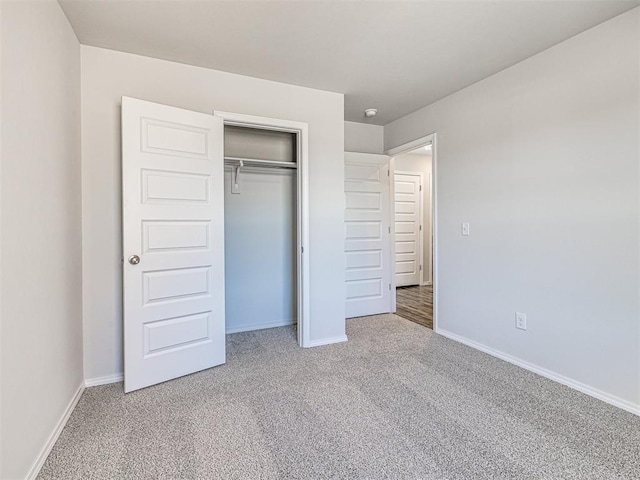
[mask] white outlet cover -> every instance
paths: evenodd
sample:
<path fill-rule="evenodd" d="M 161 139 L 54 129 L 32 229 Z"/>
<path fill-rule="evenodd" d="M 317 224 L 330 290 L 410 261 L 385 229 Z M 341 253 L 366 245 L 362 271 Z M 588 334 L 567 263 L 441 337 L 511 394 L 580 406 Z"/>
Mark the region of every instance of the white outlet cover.
<path fill-rule="evenodd" d="M 517 329 L 526 330 L 527 330 L 527 325 L 526 314 L 518 312 L 516 312 L 515 317 L 516 321 L 516 325 L 515 325 Z"/>

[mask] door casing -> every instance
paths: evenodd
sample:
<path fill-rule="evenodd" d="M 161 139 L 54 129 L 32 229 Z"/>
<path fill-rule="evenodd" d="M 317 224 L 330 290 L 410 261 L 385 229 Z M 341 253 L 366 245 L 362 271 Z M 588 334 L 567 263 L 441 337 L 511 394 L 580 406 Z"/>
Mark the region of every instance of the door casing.
<path fill-rule="evenodd" d="M 297 187 L 296 191 L 297 205 L 297 329 L 299 346 L 306 348 L 311 347 L 310 328 L 309 261 L 309 160 L 308 137 L 308 123 L 214 110 L 212 114 L 223 119 L 224 125 L 244 127 L 267 130 L 287 132 L 296 135 L 297 171 Z"/>

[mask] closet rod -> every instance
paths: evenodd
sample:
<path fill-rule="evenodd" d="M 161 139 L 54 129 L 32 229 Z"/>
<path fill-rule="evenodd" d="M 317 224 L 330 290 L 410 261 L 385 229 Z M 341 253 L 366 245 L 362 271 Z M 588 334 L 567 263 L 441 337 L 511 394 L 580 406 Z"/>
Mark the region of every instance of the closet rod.
<path fill-rule="evenodd" d="M 255 164 L 267 166 L 290 168 L 297 169 L 297 163 L 293 162 L 278 161 L 272 160 L 256 159 L 236 157 L 224 157 L 225 163 L 234 163 L 239 164 L 240 161 L 246 164 Z"/>

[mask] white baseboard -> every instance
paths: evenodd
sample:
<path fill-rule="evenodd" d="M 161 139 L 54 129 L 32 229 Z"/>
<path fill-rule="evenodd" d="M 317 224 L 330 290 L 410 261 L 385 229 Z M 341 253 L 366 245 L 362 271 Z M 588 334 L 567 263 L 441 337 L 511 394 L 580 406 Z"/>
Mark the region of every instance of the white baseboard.
<path fill-rule="evenodd" d="M 267 323 L 261 322 L 253 324 L 245 325 L 226 329 L 226 334 L 238 333 L 242 332 L 265 329 L 287 326 L 295 325 L 297 323 L 297 319 L 290 319 L 286 320 L 280 320 L 272 322 Z"/>
<path fill-rule="evenodd" d="M 97 386 L 114 383 L 122 382 L 124 378 L 123 372 L 117 374 L 104 376 L 87 379 L 85 379 L 85 387 L 92 387 Z"/>
<path fill-rule="evenodd" d="M 337 343 L 345 342 L 348 340 L 346 335 L 342 335 L 340 336 L 327 338 L 323 339 L 315 340 L 310 340 L 306 346 L 305 344 L 305 348 L 314 347 L 332 344 Z"/>
<path fill-rule="evenodd" d="M 50 436 L 38 455 L 35 461 L 26 477 L 26 480 L 35 480 L 68 420 L 72 412 L 80 399 L 85 388 L 84 382 L 82 382 L 68 404 Z"/>
<path fill-rule="evenodd" d="M 436 333 L 508 362 L 549 379 L 564 385 L 629 412 L 640 416 L 640 405 L 635 404 L 619 397 L 615 396 L 562 375 L 497 350 L 448 331 L 439 328 Z"/>

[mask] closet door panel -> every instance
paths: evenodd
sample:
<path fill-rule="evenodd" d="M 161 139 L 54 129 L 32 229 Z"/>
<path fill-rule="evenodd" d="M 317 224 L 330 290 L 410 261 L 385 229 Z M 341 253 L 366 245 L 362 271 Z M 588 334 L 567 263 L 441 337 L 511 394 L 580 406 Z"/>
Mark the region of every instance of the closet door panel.
<path fill-rule="evenodd" d="M 419 285 L 420 283 L 421 212 L 420 206 L 421 186 L 422 182 L 420 174 L 405 173 L 395 172 L 395 179 L 395 273 L 396 286 L 404 286 Z"/>
<path fill-rule="evenodd" d="M 217 117 L 123 97 L 122 114 L 123 162 L 123 273 L 125 368 L 125 392 L 135 390 L 224 363 L 225 353 L 223 154 L 223 121 Z"/>
<path fill-rule="evenodd" d="M 390 216 L 389 169 L 389 157 L 377 155 L 345 153 L 345 194 L 346 208 L 345 212 L 346 298 L 346 318 L 391 312 L 391 275 L 390 254 L 391 244 L 389 228 L 391 220 Z"/>

